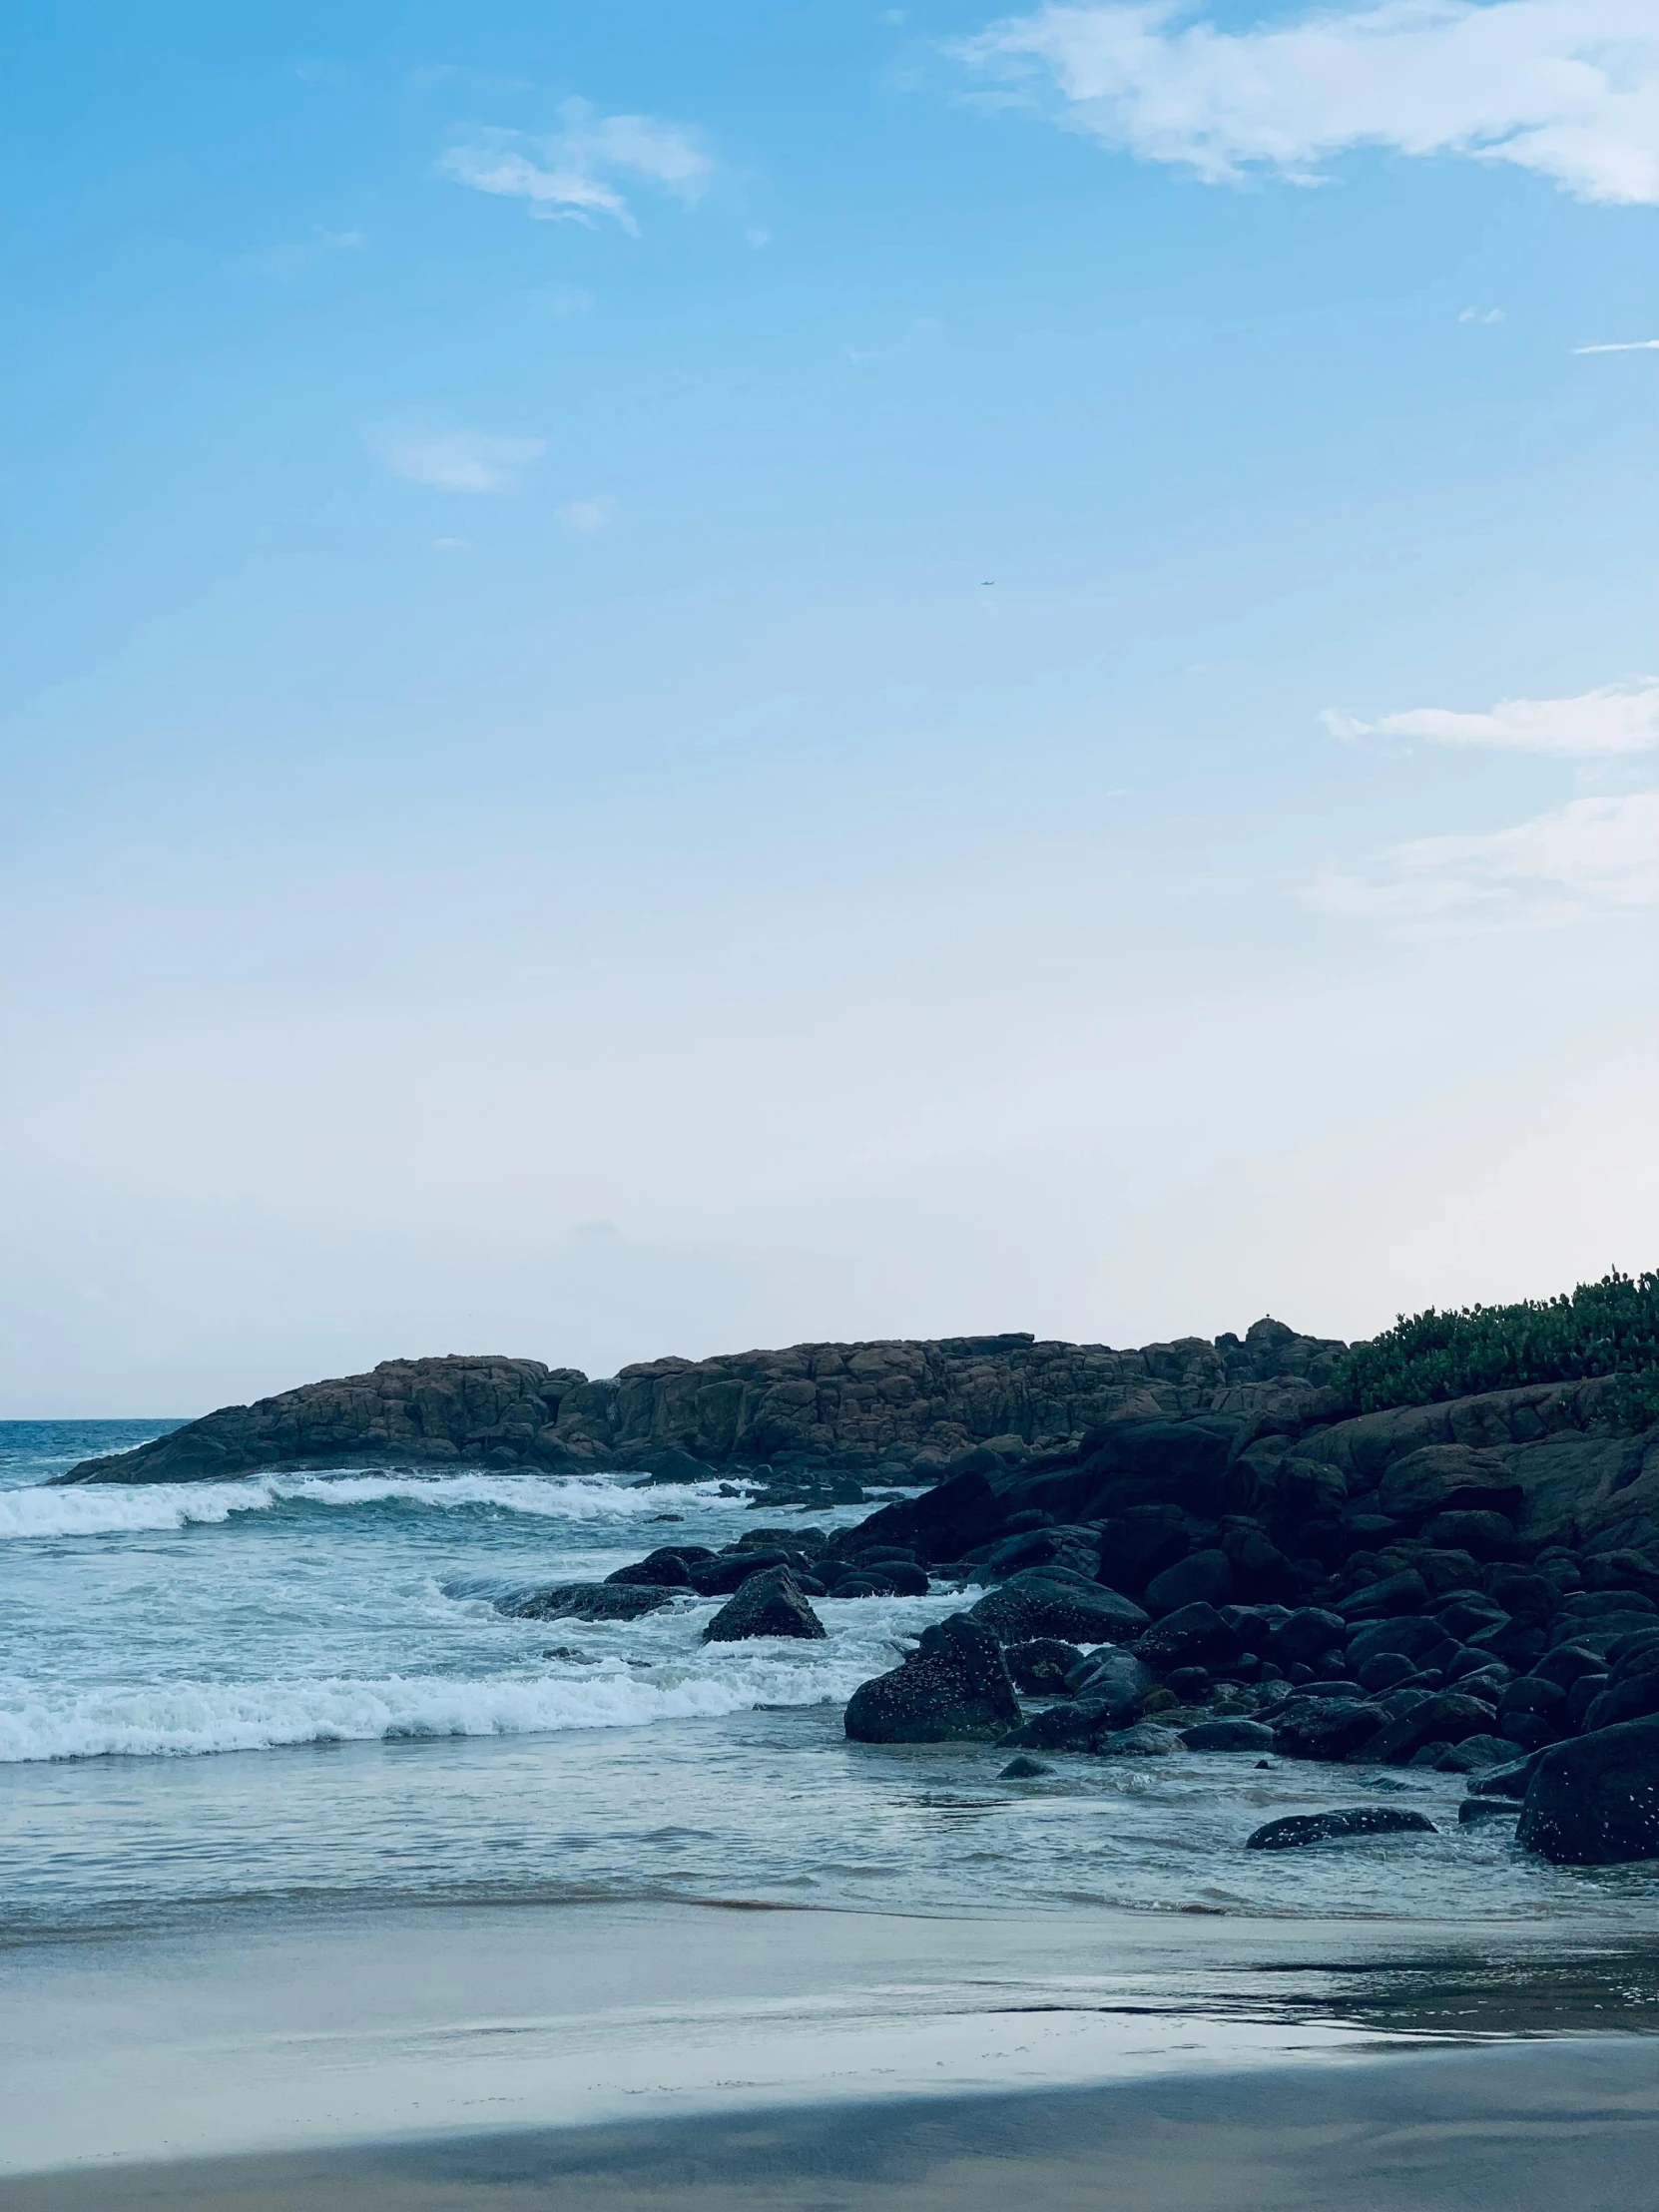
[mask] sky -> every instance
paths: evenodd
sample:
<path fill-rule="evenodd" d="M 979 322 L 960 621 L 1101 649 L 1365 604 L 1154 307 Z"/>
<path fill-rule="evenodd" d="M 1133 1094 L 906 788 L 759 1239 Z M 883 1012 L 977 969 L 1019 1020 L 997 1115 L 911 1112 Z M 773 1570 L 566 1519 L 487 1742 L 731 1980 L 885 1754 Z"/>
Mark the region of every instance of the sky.
<path fill-rule="evenodd" d="M 1326 6 L 711 0 L 358 0 L 351 8 L 19 0 L 2 29 L 7 640 L 0 661 L 0 1414 L 183 1416 L 395 1356 L 492 1350 L 586 1369 L 804 1340 L 1007 1331 L 1126 1345 L 1280 1319 L 1350 1339 L 1421 1307 L 1534 1296 L 1659 1262 L 1659 17 L 1652 0 L 1401 0 Z"/>

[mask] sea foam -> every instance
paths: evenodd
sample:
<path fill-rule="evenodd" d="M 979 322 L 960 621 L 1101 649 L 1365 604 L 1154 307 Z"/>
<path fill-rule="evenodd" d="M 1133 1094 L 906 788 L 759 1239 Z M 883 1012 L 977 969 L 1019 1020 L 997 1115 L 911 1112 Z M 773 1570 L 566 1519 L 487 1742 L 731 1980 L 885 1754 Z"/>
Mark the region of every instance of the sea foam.
<path fill-rule="evenodd" d="M 755 1650 L 742 1661 L 660 1683 L 641 1681 L 617 1662 L 585 1675 L 499 1676 L 484 1680 L 392 1675 L 373 1679 L 334 1677 L 241 1684 L 186 1680 L 138 1686 L 46 1689 L 17 1677 L 0 1681 L 0 1764 L 105 1756 L 186 1756 L 330 1742 L 527 1734 L 649 1725 L 668 1720 L 717 1717 L 765 1704 L 807 1706 L 846 1697 L 868 1664 L 849 1656 L 803 1666 Z"/>
<path fill-rule="evenodd" d="M 0 1488 L 0 1541 L 174 1531 L 195 1524 L 222 1524 L 232 1516 L 295 1503 L 346 1508 L 383 1504 L 437 1509 L 488 1508 L 566 1522 L 642 1521 L 679 1507 L 742 1509 L 746 1497 L 720 1498 L 716 1484 L 630 1486 L 630 1478 L 578 1477 L 468 1473 L 434 1475 L 362 1470 L 328 1474 L 262 1476 L 217 1483 Z"/>

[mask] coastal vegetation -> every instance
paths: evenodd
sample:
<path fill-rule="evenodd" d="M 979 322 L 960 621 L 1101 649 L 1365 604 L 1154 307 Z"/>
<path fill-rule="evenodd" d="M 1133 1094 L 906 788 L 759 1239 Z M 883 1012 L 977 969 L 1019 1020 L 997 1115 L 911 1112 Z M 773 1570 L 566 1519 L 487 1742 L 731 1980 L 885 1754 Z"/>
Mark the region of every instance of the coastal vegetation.
<path fill-rule="evenodd" d="M 1443 1311 L 1433 1308 L 1399 1319 L 1391 1330 L 1349 1349 L 1333 1378 L 1357 1413 L 1431 1403 L 1498 1389 L 1601 1378 L 1616 1379 L 1603 1409 L 1617 1425 L 1640 1426 L 1659 1418 L 1659 1271 L 1633 1277 L 1614 1270 L 1602 1279 L 1551 1299 Z"/>

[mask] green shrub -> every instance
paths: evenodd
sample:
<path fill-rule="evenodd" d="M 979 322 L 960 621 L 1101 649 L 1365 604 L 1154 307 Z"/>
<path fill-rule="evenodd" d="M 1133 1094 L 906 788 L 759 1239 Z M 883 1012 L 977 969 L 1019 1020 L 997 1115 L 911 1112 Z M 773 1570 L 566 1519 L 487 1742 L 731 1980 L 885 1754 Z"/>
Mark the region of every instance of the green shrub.
<path fill-rule="evenodd" d="M 1615 1270 L 1602 1280 L 1550 1300 L 1402 1316 L 1393 1329 L 1350 1349 L 1335 1378 L 1356 1412 L 1442 1400 L 1499 1388 L 1612 1376 L 1619 1378 L 1605 1409 L 1618 1424 L 1641 1427 L 1659 1418 L 1659 1272 L 1632 1278 Z"/>

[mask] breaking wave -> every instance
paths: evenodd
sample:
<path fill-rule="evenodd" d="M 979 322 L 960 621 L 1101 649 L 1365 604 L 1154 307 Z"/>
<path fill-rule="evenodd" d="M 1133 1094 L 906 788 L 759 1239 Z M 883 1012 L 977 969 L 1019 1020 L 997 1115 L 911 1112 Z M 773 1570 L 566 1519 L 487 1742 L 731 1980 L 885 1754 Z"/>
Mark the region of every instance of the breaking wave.
<path fill-rule="evenodd" d="M 355 1507 L 383 1504 L 437 1509 L 484 1508 L 571 1523 L 645 1520 L 678 1506 L 743 1509 L 744 1496 L 722 1499 L 717 1483 L 634 1485 L 632 1477 L 574 1477 L 473 1473 L 426 1475 L 365 1470 L 333 1474 L 261 1476 L 215 1483 L 0 1489 L 0 1541 L 172 1531 L 291 1504 Z"/>

